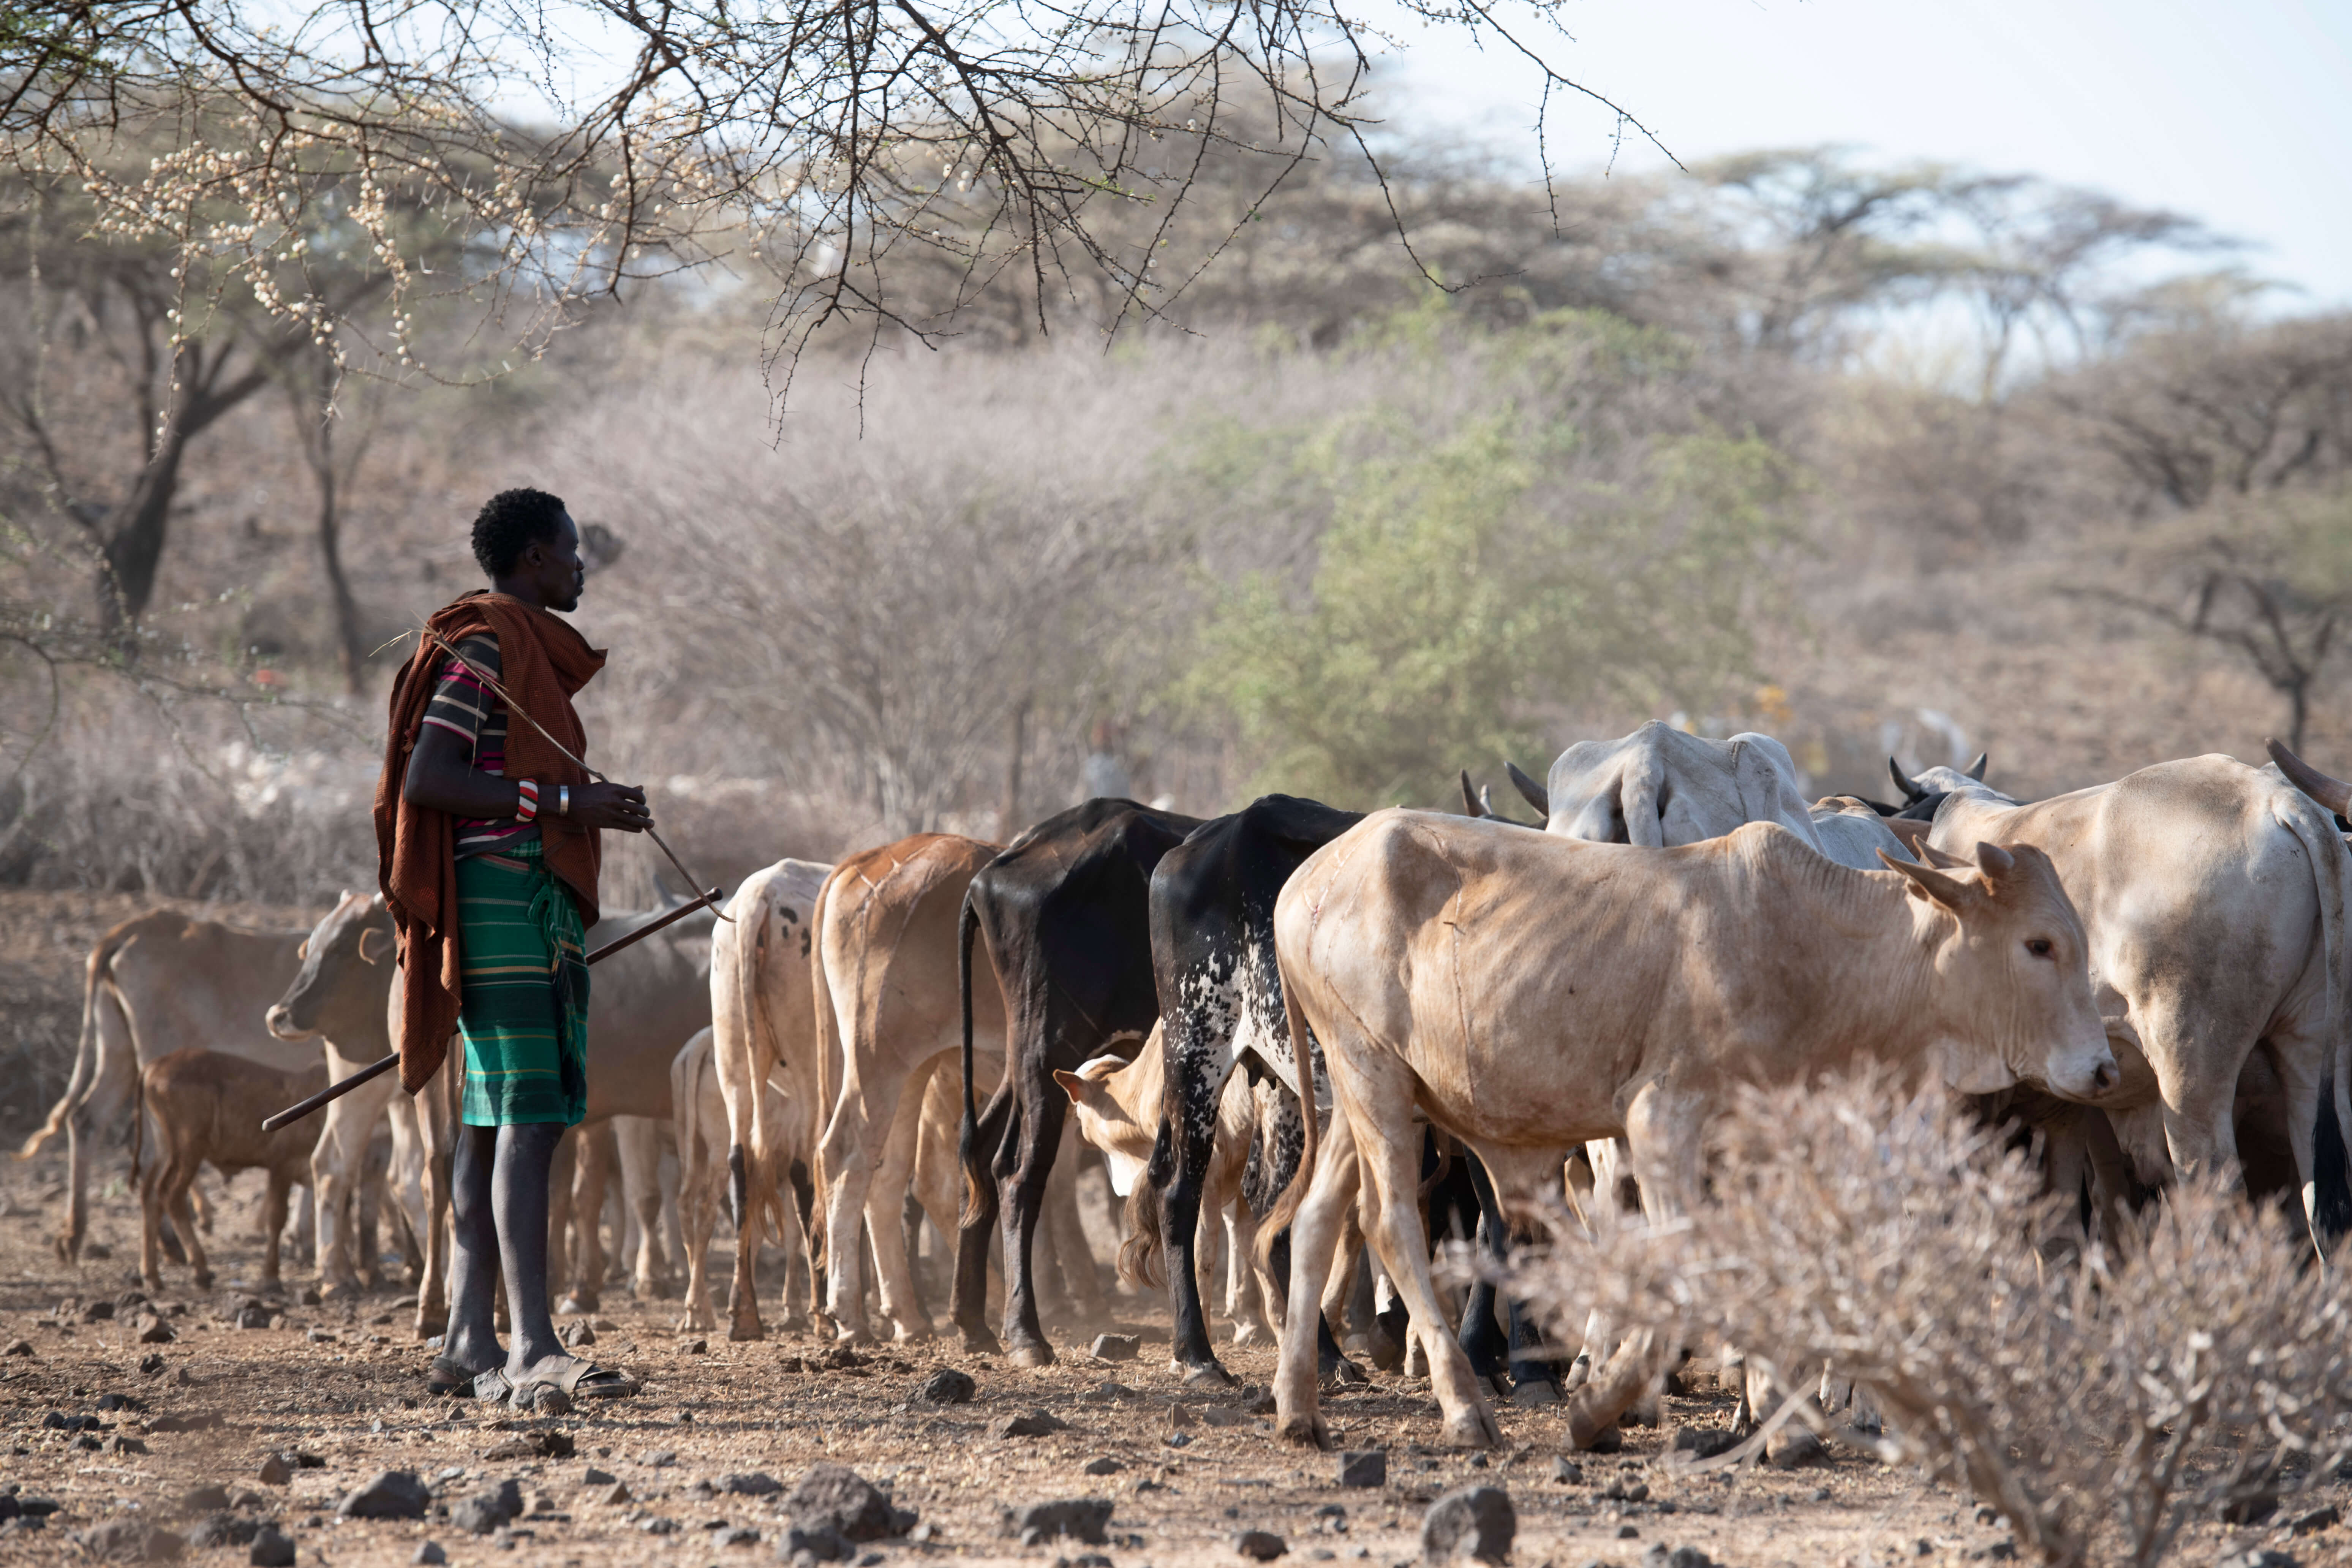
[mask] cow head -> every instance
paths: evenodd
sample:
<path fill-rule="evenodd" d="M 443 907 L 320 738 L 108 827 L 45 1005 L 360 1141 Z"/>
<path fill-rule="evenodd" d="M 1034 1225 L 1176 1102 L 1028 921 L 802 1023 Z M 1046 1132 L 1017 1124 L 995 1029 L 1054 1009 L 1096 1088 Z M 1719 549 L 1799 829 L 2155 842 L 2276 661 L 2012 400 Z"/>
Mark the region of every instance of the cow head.
<path fill-rule="evenodd" d="M 1934 986 L 1947 1079 L 1962 1092 L 1989 1092 L 2021 1079 L 2038 1083 L 2070 1100 L 2094 1101 L 2116 1088 L 2120 1077 L 2090 984 L 2085 929 L 2047 856 L 2032 846 L 1977 844 L 1972 863 L 1921 844 L 1927 864 L 1906 863 L 1881 853 L 1885 864 L 1906 879 L 1909 895 L 1954 917 L 1933 955 Z"/>
<path fill-rule="evenodd" d="M 1104 1153 L 1113 1192 L 1123 1197 L 1131 1193 L 1149 1163 L 1156 1128 L 1140 1121 L 1135 1111 L 1153 1086 L 1144 1080 L 1164 1071 L 1156 1058 L 1147 1068 L 1141 1060 L 1132 1064 L 1110 1054 L 1090 1059 L 1075 1071 L 1055 1069 L 1054 1076 L 1070 1096 L 1080 1135 Z"/>
<path fill-rule="evenodd" d="M 341 1029 L 371 1029 L 383 1018 L 395 942 L 393 924 L 381 895 L 362 896 L 345 890 L 335 908 L 323 917 L 300 947 L 301 966 L 284 995 L 266 1013 L 267 1026 L 277 1038 L 298 1042 Z"/>

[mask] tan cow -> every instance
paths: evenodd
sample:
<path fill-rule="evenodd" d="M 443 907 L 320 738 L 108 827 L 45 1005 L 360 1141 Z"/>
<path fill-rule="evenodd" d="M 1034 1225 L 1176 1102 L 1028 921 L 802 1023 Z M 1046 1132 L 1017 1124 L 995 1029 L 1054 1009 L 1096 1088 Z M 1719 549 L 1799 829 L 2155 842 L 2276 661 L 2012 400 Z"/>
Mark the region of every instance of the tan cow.
<path fill-rule="evenodd" d="M 1220 1100 L 1218 1124 L 1204 1186 L 1195 1259 L 1202 1297 L 1209 1298 L 1219 1256 L 1221 1229 L 1227 1271 L 1226 1309 L 1237 1346 L 1259 1343 L 1269 1338 L 1260 1279 L 1253 1266 L 1257 1221 L 1241 1194 L 1258 1112 L 1246 1073 L 1229 1076 Z M 1148 1168 L 1157 1131 L 1165 1115 L 1165 1070 L 1163 1027 L 1157 1023 L 1132 1063 L 1108 1055 L 1085 1062 L 1075 1071 L 1056 1069 L 1053 1075 L 1070 1097 L 1078 1134 L 1104 1154 L 1110 1188 L 1122 1198 L 1131 1194 Z"/>
<path fill-rule="evenodd" d="M 1662 1218 L 1699 1194 L 1704 1129 L 1738 1083 L 1790 1081 L 1872 1058 L 1979 1093 L 2031 1079 L 2075 1098 L 2094 1099 L 2114 1086 L 2116 1068 L 2090 992 L 2083 926 L 2044 855 L 1979 846 L 1970 872 L 1900 863 L 1877 873 L 1840 868 L 1776 825 L 1758 825 L 1680 850 L 1584 843 L 1482 821 L 1395 810 L 1377 813 L 1311 857 L 1283 889 L 1274 925 L 1295 1055 L 1305 1063 L 1310 1028 L 1331 1077 L 1334 1110 L 1328 1136 L 1309 1128 L 1304 1173 L 1265 1225 L 1276 1232 L 1296 1205 L 1292 1279 L 1276 1385 L 1278 1434 L 1293 1441 L 1327 1442 L 1317 1404 L 1314 1320 L 1335 1239 L 1366 1175 L 1367 1230 L 1407 1304 L 1453 1443 L 1485 1447 L 1499 1440 L 1496 1422 L 1438 1307 L 1419 1207 L 1420 1114 L 1470 1146 L 1511 1203 L 1559 1189 L 1561 1149 L 1580 1141 L 1624 1136 L 1649 1209 Z M 1612 1425 L 1658 1369 L 1654 1354 L 1631 1344 L 1570 1403 L 1570 1436 L 1583 1445 Z"/>
<path fill-rule="evenodd" d="M 727 1166 L 729 1204 L 738 1234 L 730 1307 L 729 1338 L 740 1341 L 763 1338 L 753 1268 L 762 1234 L 802 1236 L 801 1215 L 785 1213 L 784 1185 L 799 1167 L 794 1195 L 803 1206 L 813 1201 L 818 1119 L 824 1106 L 822 1084 L 839 1080 L 838 1068 L 823 1062 L 812 982 L 812 920 L 830 866 L 787 858 L 748 877 L 726 905 L 731 921 L 719 925 L 713 938 L 711 988 L 715 1089 L 723 1098 L 720 1158 Z M 692 1326 L 709 1329 L 708 1297 L 690 1289 Z M 709 1232 L 708 1223 L 688 1236 L 694 1277 L 699 1280 L 701 1241 Z M 799 1326 L 802 1316 L 797 1298 L 787 1298 L 786 1326 Z M 680 1160 L 688 1158 L 681 1132 Z"/>
<path fill-rule="evenodd" d="M 827 1108 L 816 1175 L 823 1228 L 826 1312 L 844 1341 L 868 1339 L 859 1222 L 870 1230 L 882 1310 L 898 1339 L 929 1338 L 932 1325 L 915 1307 L 915 1290 L 903 1237 L 901 1210 L 918 1151 L 922 1106 L 932 1078 L 943 1069 L 960 1079 L 961 1005 L 957 967 L 957 926 L 965 888 L 998 847 L 958 836 L 925 833 L 843 860 L 824 883 L 814 918 L 813 981 L 821 1065 L 820 1104 Z M 1003 1073 L 1005 1008 L 992 976 L 973 984 L 974 1097 L 982 1096 Z M 930 1213 L 942 1235 L 957 1235 L 956 1214 Z"/>
<path fill-rule="evenodd" d="M 385 1027 L 388 996 L 395 969 L 394 928 L 381 895 L 345 892 L 300 944 L 300 967 L 264 1018 L 270 1035 L 288 1043 L 320 1042 L 331 1080 L 341 1080 L 388 1054 L 393 1047 Z M 408 1173 L 422 1159 L 414 1105 L 388 1072 L 331 1103 L 310 1129 L 316 1135 L 310 1181 L 316 1205 L 318 1277 L 322 1295 L 357 1291 L 363 1273 L 371 1284 L 378 1274 L 373 1246 L 361 1246 L 357 1268 L 344 1233 L 345 1215 L 358 1206 L 362 1239 L 372 1232 L 363 1204 L 355 1205 L 367 1170 L 369 1148 L 377 1129 L 389 1121 L 393 1142 L 394 1192 L 406 1213 L 410 1230 L 421 1237 L 425 1215 L 407 1204 Z"/>
<path fill-rule="evenodd" d="M 264 1026 L 264 1014 L 294 976 L 302 931 L 258 932 L 158 910 L 123 922 L 102 936 L 87 959 L 83 1020 L 73 1070 L 66 1091 L 19 1153 L 28 1159 L 60 1130 L 67 1134 L 69 1162 L 67 1215 L 53 1245 L 61 1262 L 77 1262 L 86 1230 L 89 1140 L 93 1127 L 121 1128 L 143 1066 L 184 1048 L 205 1048 L 235 1054 L 280 1070 L 298 1071 L 317 1060 L 317 1048 L 278 1041 Z"/>
<path fill-rule="evenodd" d="M 1969 777 L 1940 768 L 1921 775 L 1921 785 L 1954 792 L 1937 810 L 1928 845 L 1947 851 L 1982 837 L 2032 844 L 2046 851 L 2084 918 L 2095 990 L 2125 1081 L 2102 1105 L 2141 1184 L 2162 1185 L 2174 1172 L 2232 1167 L 2239 1160 L 2234 1115 L 2241 1077 L 2258 1045 L 2271 1059 L 2286 1107 L 2284 1131 L 2307 1215 L 2315 1202 L 2312 1140 L 2322 1081 L 2334 1070 L 2347 1035 L 2345 910 L 2352 895 L 2352 869 L 2326 813 L 2273 770 L 2251 768 L 2227 756 L 2210 755 L 2155 765 L 2105 784 L 2021 806 Z"/>
<path fill-rule="evenodd" d="M 279 1280 L 281 1236 L 287 1220 L 289 1190 L 308 1180 L 315 1129 L 299 1123 L 265 1133 L 260 1122 L 272 1112 L 325 1087 L 326 1068 L 316 1060 L 305 1072 L 284 1072 L 232 1054 L 191 1048 L 172 1053 L 147 1065 L 141 1072 L 133 1115 L 133 1173 L 139 1181 L 142 1215 L 141 1264 L 143 1285 L 151 1292 L 161 1290 L 161 1217 L 168 1211 L 184 1242 L 197 1289 L 209 1289 L 213 1279 L 187 1196 L 200 1167 L 208 1163 L 225 1177 L 257 1167 L 268 1173 L 264 1218 L 264 1283 L 274 1288 Z M 156 1132 L 155 1162 L 141 1174 L 143 1124 L 152 1116 Z"/>

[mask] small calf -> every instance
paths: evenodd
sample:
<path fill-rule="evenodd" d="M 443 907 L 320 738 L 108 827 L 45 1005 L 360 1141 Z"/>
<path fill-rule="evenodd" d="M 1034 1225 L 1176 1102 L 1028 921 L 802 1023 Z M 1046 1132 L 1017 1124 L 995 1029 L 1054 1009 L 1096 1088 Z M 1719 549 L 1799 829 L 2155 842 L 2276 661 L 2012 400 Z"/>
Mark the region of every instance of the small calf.
<path fill-rule="evenodd" d="M 213 1278 L 190 1210 L 189 1193 L 200 1166 L 208 1162 L 226 1178 L 257 1166 L 267 1172 L 265 1282 L 277 1284 L 289 1187 L 307 1184 L 320 1122 L 307 1118 L 270 1133 L 261 1130 L 263 1119 L 326 1086 L 325 1064 L 299 1073 L 282 1071 L 240 1056 L 191 1047 L 160 1058 L 142 1069 L 133 1131 L 133 1174 L 139 1180 L 142 1211 L 142 1274 L 146 1289 L 160 1290 L 160 1216 L 167 1211 L 185 1245 L 197 1288 L 209 1288 Z M 142 1173 L 140 1145 L 149 1116 L 156 1128 L 156 1161 Z"/>

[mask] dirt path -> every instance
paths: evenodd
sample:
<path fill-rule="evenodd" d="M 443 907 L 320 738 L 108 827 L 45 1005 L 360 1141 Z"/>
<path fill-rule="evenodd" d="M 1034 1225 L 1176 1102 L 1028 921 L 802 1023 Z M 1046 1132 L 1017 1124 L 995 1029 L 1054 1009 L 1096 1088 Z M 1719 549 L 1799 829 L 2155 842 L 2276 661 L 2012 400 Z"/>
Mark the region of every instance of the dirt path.
<path fill-rule="evenodd" d="M 47 1259 L 43 1194 L 58 1174 L 47 1159 L 0 1169 L 0 1341 L 26 1340 L 34 1353 L 0 1358 L 0 1418 L 12 1449 L 5 1481 L 60 1506 L 41 1531 L 0 1526 L 0 1562 L 64 1562 L 73 1534 L 116 1522 L 188 1532 L 205 1519 L 181 1500 L 205 1483 L 248 1494 L 230 1516 L 268 1521 L 292 1538 L 303 1564 L 407 1564 L 428 1539 L 456 1562 L 696 1564 L 768 1561 L 786 1526 L 779 1496 L 730 1492 L 727 1477 L 764 1474 L 788 1489 L 823 1460 L 850 1465 L 919 1515 L 921 1537 L 876 1544 L 880 1562 L 1108 1560 L 1118 1567 L 1241 1562 L 1233 1543 L 1244 1530 L 1274 1531 L 1295 1559 L 1399 1564 L 1415 1559 L 1423 1509 L 1444 1490 L 1480 1484 L 1505 1488 L 1518 1514 L 1516 1563 L 1637 1563 L 1653 1546 L 1696 1547 L 1718 1563 L 1744 1565 L 1993 1560 L 2007 1539 L 1962 1498 L 1858 1457 L 1802 1472 L 1750 1471 L 1676 1480 L 1656 1460 L 1663 1435 L 1637 1429 L 1621 1456 L 1574 1456 L 1581 1480 L 1556 1479 L 1565 1425 L 1555 1412 L 1501 1412 L 1508 1447 L 1491 1458 L 1425 1449 L 1437 1429 L 1425 1384 L 1391 1377 L 1330 1399 L 1332 1426 L 1344 1447 L 1387 1449 L 1390 1479 L 1381 1489 L 1340 1489 L 1337 1458 L 1276 1447 L 1250 1403 L 1273 1373 L 1270 1352 L 1232 1351 L 1228 1364 L 1254 1387 L 1206 1397 L 1183 1388 L 1151 1345 L 1133 1363 L 1095 1363 L 1071 1336 L 1062 1365 L 1033 1373 L 935 1343 L 869 1351 L 860 1363 L 820 1369 L 832 1348 L 806 1336 L 698 1344 L 672 1331 L 676 1307 L 607 1295 L 593 1353 L 644 1378 L 644 1394 L 553 1420 L 520 1422 L 423 1392 L 425 1350 L 407 1339 L 395 1291 L 320 1307 L 274 1297 L 280 1327 L 236 1329 L 228 1316 L 253 1293 L 237 1285 L 199 1295 L 177 1277 L 159 1307 L 176 1337 L 161 1347 L 134 1343 L 127 1314 L 89 1321 L 88 1308 L 129 1288 L 136 1210 L 119 1192 L 98 1204 L 93 1233 L 115 1250 L 68 1277 Z M 336 1500 L 381 1469 L 415 1471 L 446 1508 L 511 1479 L 530 1510 L 499 1537 L 467 1534 L 446 1518 L 382 1521 L 339 1519 Z M 1000 1532 L 1005 1508 L 1088 1495 L 1113 1500 L 1108 1543 L 1023 1546 Z M 251 1231 L 257 1182 L 233 1188 L 215 1237 L 223 1279 L 258 1267 Z M 971 1403 L 934 1408 L 914 1400 L 916 1387 L 940 1367 L 965 1372 L 977 1387 Z M 2243 1543 L 2277 1544 L 2278 1531 L 2200 1531 L 2179 1560 L 2207 1563 Z M 1668 1400 L 1667 1422 L 1721 1426 L 1729 1402 L 1714 1394 Z M 2340 1528 L 2292 1543 L 2301 1563 L 2344 1561 Z M 1063 1427 L 1040 1437 L 998 1436 L 1005 1417 L 1044 1409 Z M 306 1456 L 284 1484 L 261 1479 L 264 1458 L 278 1450 Z M 247 1562 L 242 1545 L 192 1550 L 192 1561 Z M 49 1412 L 100 1423 L 87 1433 L 43 1426 Z M 1162 1317 L 1129 1300 L 1121 1314 L 1147 1331 Z M 525 1451 L 545 1433 L 568 1458 Z"/>

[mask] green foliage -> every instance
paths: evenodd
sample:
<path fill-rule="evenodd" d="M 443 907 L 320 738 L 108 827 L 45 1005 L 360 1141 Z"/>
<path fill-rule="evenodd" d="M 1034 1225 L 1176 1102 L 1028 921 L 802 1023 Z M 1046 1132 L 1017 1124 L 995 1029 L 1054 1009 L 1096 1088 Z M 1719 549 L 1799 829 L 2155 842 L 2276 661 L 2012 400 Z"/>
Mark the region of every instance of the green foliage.
<path fill-rule="evenodd" d="M 1303 430 L 1221 431 L 1200 445 L 1194 475 L 1204 489 L 1325 518 L 1304 582 L 1254 570 L 1218 593 L 1182 694 L 1234 728 L 1256 764 L 1256 784 L 1354 805 L 1444 801 L 1456 768 L 1543 754 L 1543 711 L 1601 700 L 1696 704 L 1749 663 L 1748 613 L 1794 483 L 1789 461 L 1760 441 L 1697 428 L 1643 439 L 1621 431 L 1604 439 L 1558 416 L 1573 391 L 1677 362 L 1670 340 L 1604 321 L 1555 321 L 1496 344 L 1467 406 L 1441 415 L 1417 395 L 1437 359 L 1427 322 L 1399 323 L 1405 349 L 1380 367 L 1398 392 Z"/>

